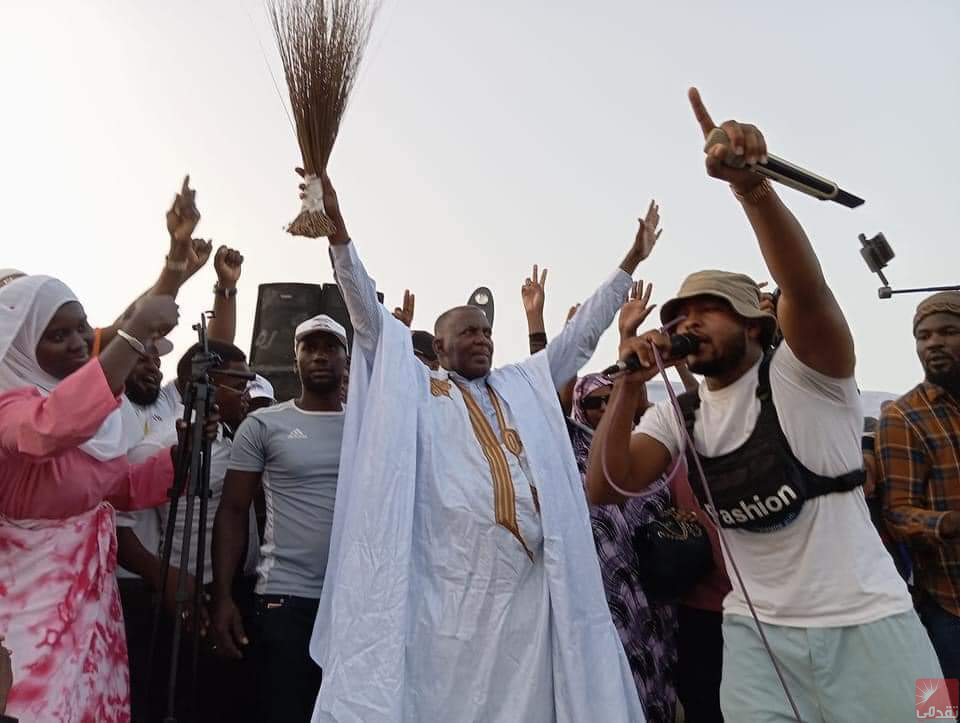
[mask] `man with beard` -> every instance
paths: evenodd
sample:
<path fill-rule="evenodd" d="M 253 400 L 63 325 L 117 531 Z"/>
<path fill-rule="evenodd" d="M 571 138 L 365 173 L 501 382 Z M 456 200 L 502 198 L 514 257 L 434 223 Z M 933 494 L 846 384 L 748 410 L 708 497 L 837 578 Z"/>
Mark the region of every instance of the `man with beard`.
<path fill-rule="evenodd" d="M 148 509 L 135 512 L 118 512 L 117 517 L 118 563 L 117 574 L 126 631 L 131 679 L 131 709 L 134 722 L 144 719 L 148 703 L 146 672 L 148 668 L 149 644 L 155 588 L 139 571 L 132 571 L 158 552 L 162 529 L 160 509 Z M 181 394 L 176 379 L 162 386 L 161 359 L 174 348 L 166 338 L 160 338 L 150 344 L 127 379 L 121 405 L 124 438 L 128 453 L 150 436 L 175 434 L 176 420 L 182 416 Z M 214 264 L 217 280 L 214 290 L 214 317 L 207 328 L 210 341 L 222 340 L 231 348 L 235 330 L 237 285 L 242 271 L 243 256 L 234 249 L 222 245 L 215 254 Z M 201 268 L 209 256 L 211 243 L 192 239 L 187 274 L 180 283 Z M 184 250 L 176 239 L 194 228 L 196 220 L 191 220 L 186 231 L 171 226 L 171 254 L 158 286 L 171 276 L 170 261 L 175 248 Z"/>
<path fill-rule="evenodd" d="M 207 348 L 221 360 L 209 373 L 221 419 L 220 433 L 211 445 L 210 472 L 210 493 L 207 510 L 207 532 L 203 584 L 207 600 L 212 589 L 211 541 L 214 518 L 222 493 L 226 471 L 231 455 L 234 433 L 240 426 L 247 409 L 247 384 L 252 377 L 243 352 L 232 344 L 210 339 Z M 202 645 L 199 663 L 198 690 L 193 709 L 201 720 L 222 720 L 242 721 L 251 719 L 253 699 L 251 688 L 252 672 L 249 667 L 220 657 L 210 645 Z M 193 356 L 203 350 L 195 343 L 178 361 L 176 381 L 168 386 L 176 400 L 171 420 L 155 429 L 127 454 L 134 463 L 167 445 L 177 436 L 175 421 L 184 416 L 182 396 L 190 384 Z M 170 622 L 176 606 L 175 594 L 185 528 L 186 500 L 181 498 L 175 524 L 163 604 L 167 614 L 160 637 L 159 658 L 153 669 L 158 672 L 153 681 L 165 681 L 169 663 Z M 147 547 L 137 539 L 125 538 L 120 553 L 125 563 L 145 580 L 150 590 L 160 590 L 163 570 L 159 543 Z M 257 537 L 255 520 L 251 514 L 247 522 L 246 560 L 233 579 L 233 594 L 247 619 L 252 619 L 253 577 L 256 565 Z M 199 531 L 199 508 L 195 506 L 187 587 L 191 594 L 195 586 L 195 554 Z M 150 700 L 151 720 L 161 718 L 167 705 L 162 686 L 154 686 Z M 186 673 L 178 677 L 178 709 L 184 712 L 189 704 L 188 697 L 192 692 Z M 162 536 L 166 531 L 169 503 L 153 510 Z M 192 640 L 185 636 L 180 671 L 189 671 L 187 651 L 192 650 Z M 142 677 L 143 671 L 130 662 L 132 677 Z M 206 607 L 201 610 L 201 625 L 206 625 Z M 195 630 L 193 622 L 185 617 L 188 630 Z"/>
<path fill-rule="evenodd" d="M 347 359 L 346 329 L 329 317 L 321 314 L 300 324 L 295 330 L 295 352 L 302 393 L 299 398 L 256 411 L 238 429 L 214 529 L 213 561 L 215 609 L 213 622 L 218 644 L 225 655 L 237 658 L 250 654 L 258 673 L 261 721 L 307 721 L 321 681 L 321 671 L 309 655 L 309 642 L 325 577 L 337 483 L 344 418 L 341 394 Z M 246 543 L 251 502 L 261 484 L 265 494 L 267 514 L 256 588 L 257 623 L 252 646 L 247 639 L 246 627 L 230 587 Z"/>
<path fill-rule="evenodd" d="M 890 531 L 908 544 L 913 562 L 915 588 L 918 594 L 918 609 L 936 650 L 946 678 L 960 678 L 960 545 L 960 441 L 960 292 L 942 292 L 929 297 L 918 306 L 913 325 L 917 353 L 925 373 L 925 380 L 895 402 L 886 406 L 880 419 L 876 450 L 885 517 Z"/>
<path fill-rule="evenodd" d="M 707 147 L 707 174 L 728 182 L 753 228 L 769 272 L 781 291 L 776 317 L 762 309 L 758 285 L 742 274 L 706 270 L 687 277 L 677 297 L 662 306 L 661 321 L 699 339 L 699 350 L 685 358 L 690 370 L 705 377 L 698 391 L 682 395 L 679 415 L 668 400 L 650 409 L 632 435 L 632 415 L 645 383 L 658 373 L 654 347 L 671 364 L 669 337 L 657 330 L 622 341 L 620 359 L 639 358 L 640 371 L 618 378 L 592 447 L 587 480 L 591 502 L 602 504 L 624 503 L 623 491 L 637 494 L 665 475 L 686 451 L 690 485 L 723 532 L 723 553 L 733 588 L 724 600 L 721 706 L 726 721 L 905 720 L 914 716 L 914 684 L 918 678 L 941 678 L 940 667 L 905 586 L 872 525 L 862 490 L 861 430 L 863 417 L 854 374 L 855 360 L 852 337 L 805 232 L 765 179 L 748 168 L 727 166 L 728 152 L 752 165 L 766 157 L 765 139 L 754 126 L 727 120 L 722 127 L 730 143 Z M 706 139 L 716 127 L 695 89 L 689 99 Z M 767 641 L 787 684 L 789 700 L 766 650 Z M 777 347 L 771 346 L 778 319 L 785 339 Z M 706 479 L 701 479 L 687 436 L 701 461 Z M 763 639 L 751 613 L 762 623 Z"/>
<path fill-rule="evenodd" d="M 148 682 L 145 678 L 149 659 L 149 640 L 152 622 L 153 589 L 148 581 L 136 570 L 136 562 L 131 562 L 128 551 L 139 549 L 157 551 L 161 537 L 160 519 L 157 508 L 131 512 L 118 512 L 116 516 L 118 551 L 117 576 L 126 634 L 131 682 L 131 710 L 135 721 L 144 719 L 147 702 Z M 178 414 L 179 396 L 173 384 L 162 386 L 161 357 L 172 351 L 172 344 L 164 337 L 145 344 L 145 351 L 126 380 L 120 407 L 125 446 L 129 453 L 150 434 L 165 429 L 174 429 Z"/>

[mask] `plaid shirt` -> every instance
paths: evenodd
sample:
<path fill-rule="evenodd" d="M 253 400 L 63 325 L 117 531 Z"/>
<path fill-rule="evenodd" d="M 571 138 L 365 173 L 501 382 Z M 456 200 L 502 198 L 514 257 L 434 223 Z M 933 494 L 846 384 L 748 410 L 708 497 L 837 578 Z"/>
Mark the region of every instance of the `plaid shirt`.
<path fill-rule="evenodd" d="M 925 381 L 887 407 L 881 416 L 876 447 L 885 518 L 892 533 L 909 544 L 917 587 L 950 613 L 960 616 L 960 543 L 940 538 L 940 525 L 947 512 L 960 509 L 960 406 L 950 394 L 938 386 Z"/>

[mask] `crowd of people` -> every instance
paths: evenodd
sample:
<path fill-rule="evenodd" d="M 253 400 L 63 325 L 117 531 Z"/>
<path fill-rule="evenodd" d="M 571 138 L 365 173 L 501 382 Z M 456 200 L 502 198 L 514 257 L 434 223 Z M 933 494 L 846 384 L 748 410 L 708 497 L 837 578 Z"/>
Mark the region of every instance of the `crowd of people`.
<path fill-rule="evenodd" d="M 295 325 L 293 357 L 301 387 L 297 398 L 278 401 L 268 380 L 254 374 L 234 339 L 242 254 L 194 237 L 200 215 L 187 178 L 166 217 L 171 246 L 156 283 L 107 326 L 93 329 L 74 293 L 58 278 L 0 269 L 0 717 L 22 721 L 157 721 L 168 713 L 167 670 L 176 661 L 180 672 L 172 703 L 178 721 L 652 721 L 898 721 L 914 718 L 917 679 L 960 678 L 960 292 L 940 293 L 920 303 L 912 327 L 925 380 L 870 420 L 862 415 L 851 332 L 803 229 L 768 181 L 749 169 L 767 156 L 763 134 L 751 124 L 723 122 L 729 143 L 707 148 L 706 174 L 729 184 L 753 230 L 776 294 L 742 273 L 693 271 L 650 326 L 653 286 L 632 278 L 660 238 L 658 205 L 652 202 L 623 258 L 551 339 L 543 320 L 548 271 L 535 266 L 520 288 L 531 356 L 494 369 L 492 328 L 482 309 L 458 305 L 438 317 L 432 332 L 413 329 L 415 298 L 410 292 L 392 313 L 379 302 L 329 177 L 323 176 L 323 206 L 335 229 L 329 239 L 331 260 L 352 330 L 323 313 Z M 217 405 L 202 425 L 210 460 L 204 548 L 196 549 L 201 520 L 171 500 L 176 461 L 191 451 L 185 423 L 200 345 L 182 351 L 173 381 L 163 384 L 160 359 L 174 351 L 165 337 L 178 322 L 177 291 L 211 260 L 216 277 L 208 346 L 215 359 L 207 374 Z M 624 372 L 580 374 L 615 318 Z M 684 391 L 651 405 L 646 386 L 671 366 Z M 716 126 L 694 89 L 692 108 L 705 139 Z M 677 333 L 694 346 L 677 353 Z"/>

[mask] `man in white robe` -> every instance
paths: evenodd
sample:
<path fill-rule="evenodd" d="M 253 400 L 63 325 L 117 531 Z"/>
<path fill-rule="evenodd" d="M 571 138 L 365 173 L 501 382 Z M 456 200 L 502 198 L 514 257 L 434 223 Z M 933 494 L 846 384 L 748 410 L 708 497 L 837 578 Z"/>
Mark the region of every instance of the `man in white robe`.
<path fill-rule="evenodd" d="M 485 315 L 472 307 L 455 308 L 438 319 L 436 348 L 443 368 L 433 372 L 414 357 L 409 330 L 384 309 L 347 233 L 328 179 L 323 204 L 338 230 L 330 239 L 335 272 L 354 326 L 354 348 L 330 557 L 310 651 L 324 672 L 313 720 L 346 722 L 563 721 L 643 722 L 644 716 L 630 670 L 605 599 L 583 490 L 556 393 L 590 359 L 598 341 L 629 294 L 632 272 L 649 251 L 656 236 L 642 229 L 623 263 L 587 301 L 546 350 L 520 363 L 491 370 L 493 346 Z"/>

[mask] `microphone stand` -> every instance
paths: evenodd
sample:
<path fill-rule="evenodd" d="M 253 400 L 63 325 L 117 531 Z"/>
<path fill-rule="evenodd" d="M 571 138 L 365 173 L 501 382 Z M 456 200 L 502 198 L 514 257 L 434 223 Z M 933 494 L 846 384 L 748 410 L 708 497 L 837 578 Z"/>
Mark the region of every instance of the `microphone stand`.
<path fill-rule="evenodd" d="M 896 255 L 883 233 L 877 233 L 873 238 L 867 238 L 865 234 L 858 234 L 862 247 L 860 252 L 869 269 L 879 277 L 883 284 L 878 290 L 879 299 L 890 299 L 894 295 L 917 293 L 932 293 L 946 291 L 960 291 L 960 285 L 922 287 L 901 289 L 893 289 L 885 275 L 883 270 Z"/>
<path fill-rule="evenodd" d="M 170 503 L 162 549 L 162 570 L 159 597 L 154 607 L 150 647 L 150 666 L 147 679 L 153 682 L 153 666 L 157 650 L 157 642 L 171 563 L 172 545 L 181 496 L 185 497 L 185 515 L 181 549 L 176 581 L 176 601 L 167 684 L 166 715 L 163 723 L 176 723 L 176 691 L 183 624 L 188 613 L 194 626 L 191 660 L 191 690 L 196 691 L 200 635 L 200 611 L 205 559 L 207 527 L 207 506 L 210 495 L 210 463 L 212 442 L 204 436 L 204 428 L 215 401 L 215 387 L 209 379 L 209 370 L 223 364 L 218 355 L 210 353 L 207 342 L 206 327 L 207 314 L 202 314 L 199 324 L 192 326 L 198 333 L 201 350 L 191 359 L 191 378 L 183 397 L 185 429 L 177 449 L 174 483 L 168 492 Z M 197 500 L 199 500 L 199 522 L 193 596 L 187 589 L 187 583 L 194 515 Z"/>
<path fill-rule="evenodd" d="M 878 289 L 878 295 L 880 299 L 889 299 L 894 295 L 916 293 L 932 293 L 944 291 L 960 291 L 960 285 L 910 288 L 902 289 L 892 289 L 887 283 Z M 882 280 L 887 281 L 881 276 Z"/>

